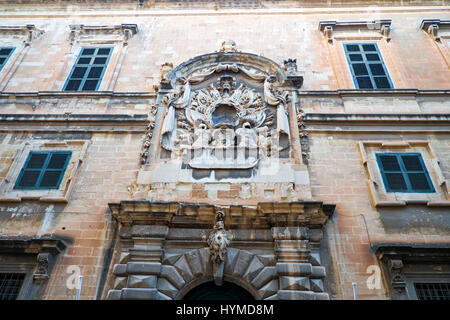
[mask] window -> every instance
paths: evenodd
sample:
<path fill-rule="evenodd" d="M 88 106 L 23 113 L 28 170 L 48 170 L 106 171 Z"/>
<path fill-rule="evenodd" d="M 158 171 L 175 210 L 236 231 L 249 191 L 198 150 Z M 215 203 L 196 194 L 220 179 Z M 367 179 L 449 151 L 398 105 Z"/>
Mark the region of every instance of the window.
<path fill-rule="evenodd" d="M 47 152 L 30 152 L 30 153 L 22 169 L 16 182 L 15 189 L 58 189 L 66 168 L 71 156 L 71 152 L 53 151 L 49 151 Z"/>
<path fill-rule="evenodd" d="M 450 283 L 414 283 L 414 287 L 416 292 L 417 298 L 420 300 L 450 300 Z"/>
<path fill-rule="evenodd" d="M 97 90 L 100 84 L 111 54 L 113 48 L 107 47 L 102 47 L 100 48 L 83 48 L 74 66 L 64 87 L 63 91 L 92 91 Z"/>
<path fill-rule="evenodd" d="M 18 296 L 25 278 L 25 274 L 19 273 L 0 273 L 0 301 L 16 300 Z"/>
<path fill-rule="evenodd" d="M 413 192 L 417 193 L 434 192 L 433 186 L 421 156 L 419 153 L 378 153 L 376 155 L 377 161 L 387 193 L 388 192 Z"/>
<path fill-rule="evenodd" d="M 0 47 L 0 71 L 1 71 L 9 58 L 14 50 L 14 48 L 10 47 Z"/>
<path fill-rule="evenodd" d="M 368 43 L 366 44 L 344 44 L 344 47 L 347 59 L 354 82 L 355 86 L 359 89 L 389 89 L 394 87 L 389 77 L 388 73 L 378 49 L 377 44 L 373 43 Z"/>

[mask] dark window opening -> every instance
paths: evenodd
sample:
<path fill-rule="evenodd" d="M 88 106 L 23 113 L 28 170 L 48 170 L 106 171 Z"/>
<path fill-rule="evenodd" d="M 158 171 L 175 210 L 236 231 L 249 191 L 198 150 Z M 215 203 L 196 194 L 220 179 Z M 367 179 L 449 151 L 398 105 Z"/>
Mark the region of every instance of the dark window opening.
<path fill-rule="evenodd" d="M 48 151 L 49 152 L 31 152 L 26 161 L 16 182 L 15 189 L 58 189 L 71 156 L 71 152 L 56 151 L 52 152 Z"/>
<path fill-rule="evenodd" d="M 344 44 L 344 48 L 346 53 L 347 58 L 354 81 L 355 85 L 358 89 L 387 89 L 394 88 L 388 74 L 386 67 L 383 62 L 380 53 L 376 44 Z"/>
<path fill-rule="evenodd" d="M 112 50 L 112 48 L 83 48 L 69 76 L 63 89 L 63 91 L 94 91 L 98 89 L 107 66 Z"/>
<path fill-rule="evenodd" d="M 420 300 L 450 300 L 450 283 L 414 283 L 415 288 L 417 297 Z"/>
<path fill-rule="evenodd" d="M 16 300 L 19 294 L 25 278 L 25 274 L 19 273 L 0 273 L 0 301 L 7 301 Z"/>
<path fill-rule="evenodd" d="M 435 192 L 430 178 L 421 156 L 419 153 L 415 153 L 411 154 L 407 153 L 385 153 L 381 154 L 377 154 L 376 156 L 378 164 L 383 180 L 387 192 L 409 192 L 424 193 Z"/>

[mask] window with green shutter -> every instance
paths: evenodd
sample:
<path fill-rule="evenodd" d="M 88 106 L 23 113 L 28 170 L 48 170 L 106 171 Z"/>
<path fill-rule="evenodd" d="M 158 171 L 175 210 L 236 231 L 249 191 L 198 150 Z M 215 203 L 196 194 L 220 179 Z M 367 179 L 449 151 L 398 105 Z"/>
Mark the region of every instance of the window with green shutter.
<path fill-rule="evenodd" d="M 96 91 L 100 85 L 103 76 L 113 49 L 110 47 L 99 47 L 97 48 L 82 48 L 82 49 L 70 74 L 64 86 L 63 91 Z"/>
<path fill-rule="evenodd" d="M 349 44 L 344 44 L 344 48 L 351 73 L 353 77 L 355 87 L 359 89 L 388 89 L 393 88 L 392 82 L 390 78 L 386 67 L 379 51 L 376 43 L 366 43 L 362 44 L 353 43 Z"/>
<path fill-rule="evenodd" d="M 422 193 L 428 193 L 435 192 L 434 188 L 420 153 L 378 153 L 376 155 L 377 161 L 387 193 L 388 192 Z"/>
<path fill-rule="evenodd" d="M 58 189 L 71 156 L 71 152 L 55 151 L 42 152 L 31 152 L 30 153 L 20 173 L 15 185 L 15 189 Z"/>
<path fill-rule="evenodd" d="M 0 47 L 0 71 L 1 71 L 6 63 L 13 52 L 15 48 L 11 47 Z"/>

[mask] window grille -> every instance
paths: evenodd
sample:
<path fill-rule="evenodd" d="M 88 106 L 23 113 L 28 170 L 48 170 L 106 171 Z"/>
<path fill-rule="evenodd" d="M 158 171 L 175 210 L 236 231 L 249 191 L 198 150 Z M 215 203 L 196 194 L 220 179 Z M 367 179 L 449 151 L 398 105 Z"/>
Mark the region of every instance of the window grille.
<path fill-rule="evenodd" d="M 5 301 L 16 300 L 18 296 L 23 283 L 25 278 L 25 274 L 19 273 L 0 273 L 0 301 Z"/>
<path fill-rule="evenodd" d="M 420 300 L 450 300 L 450 283 L 414 283 L 415 288 L 417 297 Z"/>

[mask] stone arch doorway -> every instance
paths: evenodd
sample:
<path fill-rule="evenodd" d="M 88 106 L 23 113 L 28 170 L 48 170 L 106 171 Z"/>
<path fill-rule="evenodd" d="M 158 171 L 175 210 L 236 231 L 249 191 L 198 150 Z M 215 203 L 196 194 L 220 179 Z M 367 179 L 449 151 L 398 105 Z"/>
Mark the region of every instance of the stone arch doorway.
<path fill-rule="evenodd" d="M 220 286 L 215 285 L 213 281 L 207 282 L 197 286 L 190 290 L 183 298 L 183 300 L 248 300 L 254 300 L 253 296 L 247 291 L 241 287 L 235 284 L 226 281 Z"/>

